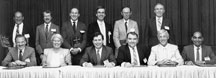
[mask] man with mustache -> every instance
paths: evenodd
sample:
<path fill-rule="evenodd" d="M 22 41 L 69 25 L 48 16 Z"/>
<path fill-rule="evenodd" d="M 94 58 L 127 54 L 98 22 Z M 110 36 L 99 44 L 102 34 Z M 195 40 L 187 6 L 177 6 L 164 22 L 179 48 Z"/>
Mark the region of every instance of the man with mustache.
<path fill-rule="evenodd" d="M 168 64 L 177 65 L 181 65 L 183 64 L 183 60 L 180 54 L 177 46 L 172 44 L 168 43 L 169 35 L 167 31 L 163 29 L 159 31 L 158 30 L 158 34 L 157 36 L 160 43 L 156 45 L 151 48 L 151 52 L 148 60 L 148 65 L 164 65 Z"/>
<path fill-rule="evenodd" d="M 186 65 L 202 64 L 215 64 L 216 62 L 216 57 L 211 47 L 212 46 L 207 46 L 202 44 L 202 43 L 204 40 L 203 36 L 202 36 L 201 32 L 197 31 L 198 32 L 194 32 L 192 38 L 190 39 L 194 42 L 193 43 L 192 45 L 185 46 L 182 53 L 182 56 L 184 60 Z"/>
<path fill-rule="evenodd" d="M 42 25 L 37 26 L 36 31 L 36 40 L 35 44 L 36 46 L 36 50 L 38 54 L 37 53 L 38 57 L 37 55 L 38 58 L 37 59 L 39 64 L 40 64 L 42 59 L 43 55 L 44 52 L 43 52 L 45 48 L 51 48 L 53 47 L 52 44 L 51 38 L 53 34 L 58 33 L 60 33 L 59 28 L 60 27 L 55 24 L 51 22 L 52 18 L 51 13 L 52 15 L 51 11 L 47 10 L 43 12 L 43 14 L 44 24 L 40 24 Z"/>
<path fill-rule="evenodd" d="M 10 49 L 9 50 L 8 54 L 7 55 L 2 62 L 2 65 L 5 66 L 13 67 L 14 66 L 35 66 L 36 64 L 35 52 L 34 48 L 26 46 L 26 39 L 25 37 L 21 35 L 17 35 L 15 39 L 16 45 L 17 46 Z"/>

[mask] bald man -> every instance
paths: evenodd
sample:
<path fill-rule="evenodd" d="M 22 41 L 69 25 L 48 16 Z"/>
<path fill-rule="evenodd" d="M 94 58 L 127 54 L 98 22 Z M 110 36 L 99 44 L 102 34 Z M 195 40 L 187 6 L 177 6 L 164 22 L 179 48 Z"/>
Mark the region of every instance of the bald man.
<path fill-rule="evenodd" d="M 211 46 L 202 45 L 202 43 L 204 40 L 204 39 L 201 32 L 197 31 L 196 33 L 195 31 L 191 39 L 193 42 L 193 44 L 191 45 L 185 46 L 182 53 L 182 56 L 184 60 L 186 65 L 201 64 L 205 63 L 208 64 L 215 64 L 216 62 L 216 57 L 213 51 L 212 50 Z"/>
<path fill-rule="evenodd" d="M 130 8 L 128 7 L 124 7 L 122 10 L 121 15 L 124 17 L 121 19 L 116 21 L 114 25 L 113 37 L 115 48 L 116 46 L 116 51 L 115 56 L 117 57 L 118 52 L 117 51 L 118 48 L 122 45 L 126 45 L 126 36 L 128 32 L 137 32 L 135 33 L 139 34 L 138 26 L 137 22 L 131 19 L 130 18 L 131 14 L 132 16 L 132 12 Z"/>

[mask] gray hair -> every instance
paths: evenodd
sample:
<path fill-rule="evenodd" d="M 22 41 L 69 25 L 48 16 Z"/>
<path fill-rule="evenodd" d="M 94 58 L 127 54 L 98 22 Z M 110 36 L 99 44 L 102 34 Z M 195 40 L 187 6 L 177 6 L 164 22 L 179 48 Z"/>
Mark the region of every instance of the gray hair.
<path fill-rule="evenodd" d="M 54 38 L 59 38 L 62 43 L 63 43 L 63 37 L 59 34 L 53 34 L 51 38 L 51 40 L 52 42 Z"/>
<path fill-rule="evenodd" d="M 162 34 L 166 34 L 164 35 L 169 38 L 169 34 L 166 30 L 162 29 L 160 31 L 159 30 L 157 35 L 158 37 Z"/>

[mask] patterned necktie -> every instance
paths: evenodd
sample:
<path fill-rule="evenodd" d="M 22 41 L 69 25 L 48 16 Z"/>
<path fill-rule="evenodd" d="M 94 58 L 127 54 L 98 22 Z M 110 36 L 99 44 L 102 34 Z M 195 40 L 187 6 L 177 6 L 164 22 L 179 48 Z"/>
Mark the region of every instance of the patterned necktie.
<path fill-rule="evenodd" d="M 199 56 L 200 56 L 199 51 L 199 49 L 201 48 L 197 47 L 197 56 L 196 61 L 200 61 Z"/>
<path fill-rule="evenodd" d="M 132 47 L 133 51 L 133 63 L 131 64 L 135 65 L 138 65 L 137 55 L 134 47 L 133 49 Z"/>
<path fill-rule="evenodd" d="M 99 52 L 99 49 L 95 49 L 98 51 L 96 51 L 97 61 L 97 65 L 101 65 L 100 60 L 101 60 Z"/>
<path fill-rule="evenodd" d="M 127 20 L 125 23 L 126 34 L 128 29 L 127 26 Z"/>
<path fill-rule="evenodd" d="M 18 35 L 20 31 L 19 30 L 19 24 L 17 24 L 16 36 L 17 35 Z"/>
<path fill-rule="evenodd" d="M 19 53 L 19 60 L 22 61 L 22 50 L 20 50 Z"/>
<path fill-rule="evenodd" d="M 157 29 L 161 29 L 161 27 L 162 23 L 160 18 L 158 18 L 158 26 L 159 28 Z"/>
<path fill-rule="evenodd" d="M 76 32 L 76 24 L 77 23 L 73 22 L 73 30 L 75 34 Z"/>

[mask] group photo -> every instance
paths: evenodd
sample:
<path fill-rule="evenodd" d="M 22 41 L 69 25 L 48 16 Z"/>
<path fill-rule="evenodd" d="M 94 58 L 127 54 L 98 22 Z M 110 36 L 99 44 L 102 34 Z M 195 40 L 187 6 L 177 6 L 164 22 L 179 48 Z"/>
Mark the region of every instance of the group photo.
<path fill-rule="evenodd" d="M 216 31 L 216 1 L 212 0 L 128 0 L 41 0 L 37 1 L 31 0 L 0 0 L 0 8 L 3 12 L 0 12 L 0 54 L 0 78 L 215 78 L 216 76 Z"/>

